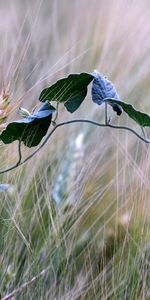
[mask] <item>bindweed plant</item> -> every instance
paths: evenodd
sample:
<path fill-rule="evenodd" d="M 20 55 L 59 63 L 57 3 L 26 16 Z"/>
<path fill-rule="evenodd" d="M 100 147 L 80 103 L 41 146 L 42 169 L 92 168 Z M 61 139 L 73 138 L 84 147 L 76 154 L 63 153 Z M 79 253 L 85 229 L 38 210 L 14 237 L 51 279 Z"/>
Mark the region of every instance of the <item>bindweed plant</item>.
<path fill-rule="evenodd" d="M 30 159 L 46 144 L 57 128 L 74 123 L 89 123 L 96 126 L 103 127 L 108 127 L 116 129 L 122 129 L 127 130 L 136 135 L 140 139 L 146 143 L 150 143 L 150 140 L 146 138 L 145 127 L 150 127 L 150 117 L 149 115 L 137 110 L 131 105 L 121 100 L 112 82 L 107 79 L 107 78 L 97 71 L 90 73 L 71 74 L 67 77 L 59 80 L 51 86 L 45 88 L 41 93 L 38 100 L 43 103 L 40 109 L 31 113 L 24 108 L 20 108 L 21 119 L 6 124 L 0 135 L 0 139 L 5 144 L 9 144 L 17 140 L 18 142 L 18 160 L 15 165 L 11 166 L 4 170 L 0 170 L 0 174 L 7 172 L 14 169 L 28 161 Z M 84 119 L 74 119 L 57 123 L 57 119 L 59 114 L 59 105 L 63 104 L 69 113 L 74 113 L 80 106 L 83 102 L 87 94 L 89 83 L 92 83 L 91 93 L 92 101 L 98 105 L 105 105 L 105 123 L 100 123 L 94 120 Z M 119 117 L 124 112 L 142 128 L 142 134 L 140 134 L 130 127 L 117 125 L 112 124 L 111 120 L 108 115 L 108 105 L 110 105 Z M 28 148 L 39 146 L 26 158 L 22 159 L 21 147 L 22 143 Z M 50 126 L 53 127 L 46 137 L 44 141 L 42 141 L 43 138 L 47 133 Z M 54 102 L 55 107 L 50 104 Z"/>
<path fill-rule="evenodd" d="M 133 106 L 121 100 L 113 84 L 104 76 L 95 70 L 94 72 L 90 73 L 72 74 L 65 78 L 59 80 L 51 86 L 44 89 L 40 94 L 39 99 L 42 103 L 41 107 L 37 110 L 30 113 L 27 109 L 20 108 L 19 112 L 23 118 L 6 124 L 0 135 L 1 141 L 5 144 L 10 144 L 18 140 L 18 160 L 15 165 L 11 166 L 4 170 L 1 170 L 0 173 L 4 173 L 14 169 L 20 166 L 32 158 L 49 140 L 55 132 L 57 128 L 74 123 L 88 123 L 94 126 L 104 127 L 127 130 L 134 134 L 143 141 L 150 143 L 145 134 L 145 127 L 150 126 L 150 116 L 134 109 Z M 66 218 L 63 227 L 59 227 L 55 229 L 55 233 L 51 237 L 52 242 L 51 251 L 47 250 L 55 269 L 56 287 L 60 285 L 60 289 L 63 289 L 63 280 L 60 284 L 62 278 L 67 270 L 68 273 L 71 278 L 71 285 L 73 286 L 75 278 L 74 274 L 74 268 L 69 265 L 75 260 L 78 271 L 80 272 L 80 263 L 78 263 L 82 257 L 82 247 L 91 245 L 93 239 L 87 240 L 77 239 L 76 246 L 72 248 L 69 258 L 66 253 L 66 241 L 68 232 L 78 216 L 81 211 L 77 212 L 75 219 L 72 220 L 72 206 L 65 206 L 63 217 L 65 218 L 65 209 L 70 214 L 69 218 Z M 77 119 L 65 120 L 59 123 L 58 119 L 60 112 L 61 103 L 69 113 L 73 114 L 82 104 L 87 94 L 88 87 L 91 83 L 91 96 L 93 103 L 104 106 L 104 122 L 100 123 L 94 120 L 84 119 Z M 118 226 L 118 234 L 112 231 L 109 232 L 102 248 L 97 255 L 92 267 L 93 273 L 95 268 L 99 270 L 94 273 L 101 272 L 104 268 L 104 261 L 106 256 L 106 263 L 112 258 L 115 252 L 115 248 L 120 242 L 125 240 L 129 224 L 129 219 L 127 215 L 126 227 L 121 221 Z M 139 125 L 142 130 L 141 135 L 132 128 L 125 126 L 121 126 L 113 124 L 109 116 L 108 106 L 111 107 L 119 118 L 124 112 Z M 48 266 L 34 276 L 19 287 L 14 289 L 12 288 L 13 292 L 7 294 L 1 299 L 7 300 L 12 298 L 21 293 L 30 285 L 37 281 L 40 277 L 47 276 L 47 273 L 50 272 L 50 279 L 52 275 L 51 270 L 51 265 Z M 36 147 L 28 157 L 22 159 L 22 144 L 29 148 Z M 51 201 L 52 213 L 55 219 L 57 209 L 52 197 Z M 0 184 L 0 191 L 5 192 L 10 185 L 5 184 Z M 10 281 L 11 273 L 8 269 L 8 278 L 5 282 Z M 22 252 L 18 260 L 22 262 Z M 65 229 L 67 233 L 64 239 L 63 236 Z M 4 281 L 4 289 L 6 294 L 6 285 Z M 115 257 L 117 265 L 118 254 Z M 38 224 L 35 228 L 38 233 Z M 48 134 L 49 127 L 52 128 Z M 88 283 L 89 274 L 86 279 Z M 67 264 L 71 271 L 68 271 Z M 19 275 L 20 270 L 15 274 Z M 90 253 L 95 253 L 93 249 Z M 55 227 L 58 220 L 56 219 Z"/>

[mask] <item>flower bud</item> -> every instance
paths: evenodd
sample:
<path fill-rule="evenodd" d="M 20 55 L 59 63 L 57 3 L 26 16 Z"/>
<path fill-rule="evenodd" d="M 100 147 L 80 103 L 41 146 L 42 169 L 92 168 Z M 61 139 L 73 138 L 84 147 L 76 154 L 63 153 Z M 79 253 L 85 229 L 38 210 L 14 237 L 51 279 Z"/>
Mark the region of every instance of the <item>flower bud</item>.
<path fill-rule="evenodd" d="M 19 114 L 24 118 L 28 118 L 30 115 L 29 111 L 27 109 L 20 107 L 19 110 Z"/>

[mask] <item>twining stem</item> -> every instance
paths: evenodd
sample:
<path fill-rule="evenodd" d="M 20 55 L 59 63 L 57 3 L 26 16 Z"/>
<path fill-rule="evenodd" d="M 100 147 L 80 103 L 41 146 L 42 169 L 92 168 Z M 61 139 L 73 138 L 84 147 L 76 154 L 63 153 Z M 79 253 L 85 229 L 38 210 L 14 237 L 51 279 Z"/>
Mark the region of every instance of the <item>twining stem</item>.
<path fill-rule="evenodd" d="M 1 171 L 0 170 L 0 174 L 7 172 L 16 168 L 21 165 L 25 163 L 29 160 L 37 153 L 41 150 L 48 141 L 55 131 L 59 128 L 63 126 L 75 123 L 87 123 L 100 127 L 107 127 L 116 129 L 120 129 L 129 131 L 139 138 L 139 139 L 148 144 L 150 144 L 150 140 L 147 139 L 142 136 L 134 130 L 126 126 L 111 125 L 108 121 L 107 124 L 101 124 L 101 123 L 90 120 L 84 119 L 78 119 L 76 120 L 72 120 L 66 121 L 56 124 L 55 125 L 51 131 L 47 136 L 41 145 L 27 157 L 25 159 L 21 161 L 21 142 L 19 142 L 18 153 L 19 151 L 19 159 L 17 163 L 13 166 L 5 170 Z"/>
<path fill-rule="evenodd" d="M 55 124 L 58 116 L 58 112 L 59 104 L 57 101 L 56 108 L 56 112 L 54 120 L 52 120 L 53 124 Z"/>
<path fill-rule="evenodd" d="M 47 142 L 52 135 L 56 130 L 58 128 L 67 125 L 75 123 L 88 123 L 96 126 L 103 127 L 108 127 L 116 129 L 122 129 L 127 130 L 131 132 L 144 142 L 149 144 L 150 142 L 150 140 L 148 140 L 142 137 L 142 136 L 132 129 L 128 127 L 124 126 L 113 125 L 108 123 L 109 124 L 101 124 L 101 123 L 90 120 L 84 119 L 79 119 L 75 120 L 71 120 L 59 123 L 55 125 L 55 126 L 47 136 L 42 144 L 30 155 L 21 162 L 20 165 L 24 164 L 26 162 L 33 157 L 36 153 L 40 151 Z"/>
<path fill-rule="evenodd" d="M 144 138 L 147 139 L 147 137 L 144 127 L 141 126 L 141 128 Z"/>
<path fill-rule="evenodd" d="M 21 141 L 19 141 L 18 144 L 18 156 L 19 156 L 18 160 L 16 164 L 4 170 L 0 171 L 0 174 L 2 174 L 12 170 L 16 168 L 20 165 L 22 157 L 21 148 Z"/>
<path fill-rule="evenodd" d="M 108 124 L 108 120 L 107 107 L 107 103 L 105 101 L 105 124 L 107 125 Z"/>

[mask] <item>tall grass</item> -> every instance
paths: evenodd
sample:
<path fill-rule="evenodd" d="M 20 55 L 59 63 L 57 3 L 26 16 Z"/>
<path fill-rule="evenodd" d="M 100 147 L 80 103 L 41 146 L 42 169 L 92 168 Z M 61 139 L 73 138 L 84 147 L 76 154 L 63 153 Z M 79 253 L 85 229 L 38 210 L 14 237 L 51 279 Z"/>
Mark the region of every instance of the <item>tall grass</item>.
<path fill-rule="evenodd" d="M 87 125 L 72 125 L 60 128 L 45 147 L 31 160 L 25 165 L 11 172 L 1 175 L 1 182 L 12 184 L 6 193 L 0 193 L 0 273 L 1 299 L 15 290 L 12 299 L 57 299 L 61 300 L 90 299 L 150 299 L 149 251 L 150 227 L 149 221 L 150 213 L 149 205 L 150 187 L 149 175 L 150 167 L 149 147 L 129 133 L 110 129 L 101 129 Z M 16 107 L 23 106 L 31 110 L 36 105 L 41 89 L 71 72 L 91 71 L 95 68 L 112 79 L 121 97 L 147 112 L 149 111 L 150 77 L 150 41 L 149 37 L 150 29 L 149 19 L 150 15 L 149 1 L 115 1 L 111 0 L 105 1 L 90 0 L 34 1 L 5 0 L 0 2 L 0 49 L 1 91 L 5 87 L 9 92 L 12 108 L 7 120 L 16 118 Z M 84 117 L 100 121 L 103 117 L 104 109 L 92 104 L 90 94 L 77 113 L 72 116 L 62 109 L 59 114 L 59 120 Z M 7 147 L 1 144 L 1 169 L 11 164 L 17 159 L 16 143 Z M 120 117 L 119 122 L 127 123 L 131 126 L 137 126 L 124 117 Z M 114 123 L 119 121 L 110 110 Z M 24 157 L 29 153 L 29 149 L 23 149 Z"/>

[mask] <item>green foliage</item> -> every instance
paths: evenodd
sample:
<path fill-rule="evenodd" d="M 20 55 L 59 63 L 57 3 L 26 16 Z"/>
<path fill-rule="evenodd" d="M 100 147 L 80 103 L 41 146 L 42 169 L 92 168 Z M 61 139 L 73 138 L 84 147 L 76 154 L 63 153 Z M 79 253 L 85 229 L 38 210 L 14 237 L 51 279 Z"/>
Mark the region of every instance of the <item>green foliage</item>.
<path fill-rule="evenodd" d="M 92 88 L 92 98 L 93 102 L 99 105 L 106 103 L 112 106 L 113 109 L 119 117 L 123 111 L 126 112 L 131 119 L 132 119 L 142 127 L 146 126 L 150 127 L 150 119 L 149 115 L 135 109 L 132 105 L 120 100 L 120 99 L 114 86 L 106 77 L 95 71 L 91 74 L 86 73 L 76 74 L 71 74 L 67 77 L 59 80 L 51 86 L 43 90 L 40 95 L 39 100 L 46 103 L 35 113 L 31 114 L 26 110 L 22 108 L 20 111 L 24 118 L 13 122 L 8 124 L 7 126 L 0 136 L 0 138 L 6 145 L 16 140 L 23 142 L 26 146 L 31 147 L 37 146 L 41 141 L 44 136 L 47 132 L 52 120 L 52 115 L 56 110 L 52 105 L 51 107 L 50 101 L 54 101 L 58 104 L 59 103 L 63 103 L 67 110 L 72 113 L 76 111 L 84 100 L 87 94 L 87 88 L 89 84 L 93 81 Z M 118 98 L 116 99 L 112 98 L 114 94 Z M 53 125 L 56 125 L 55 120 L 57 117 L 54 120 Z M 106 123 L 101 125 L 103 126 L 108 125 Z M 136 132 L 135 133 L 139 138 L 140 136 Z M 58 116 L 58 110 L 57 113 Z"/>
<path fill-rule="evenodd" d="M 32 114 L 27 117 L 17 121 L 8 124 L 6 128 L 2 133 L 0 136 L 1 140 L 6 144 L 8 144 L 16 140 L 20 140 L 20 141 L 24 142 L 25 145 L 29 147 L 33 147 L 38 145 L 45 134 L 46 134 L 51 122 L 53 112 L 55 112 L 55 108 L 48 103 L 48 100 L 37 112 L 37 113 Z"/>
<path fill-rule="evenodd" d="M 77 110 L 83 101 L 86 96 L 87 92 L 87 87 L 93 79 L 93 75 L 86 73 L 82 73 L 80 74 L 71 74 L 67 77 L 57 81 L 56 83 L 49 87 L 44 89 L 41 93 L 39 99 L 43 102 L 47 100 L 51 101 L 55 101 L 59 103 L 63 102 L 67 110 L 72 113 Z"/>
<path fill-rule="evenodd" d="M 128 116 L 141 126 L 143 127 L 148 126 L 146 127 L 150 127 L 150 117 L 149 115 L 144 113 L 140 111 L 135 109 L 132 105 L 122 101 L 114 99 L 106 99 L 108 98 L 104 99 L 105 102 L 109 104 L 119 104 L 119 106 L 121 106 L 124 111 L 128 114 Z"/>

